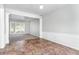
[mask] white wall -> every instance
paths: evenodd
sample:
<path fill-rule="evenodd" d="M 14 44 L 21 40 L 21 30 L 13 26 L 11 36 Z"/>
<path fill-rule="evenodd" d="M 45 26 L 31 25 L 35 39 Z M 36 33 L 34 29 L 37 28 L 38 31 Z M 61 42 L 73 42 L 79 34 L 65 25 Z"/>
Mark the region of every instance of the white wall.
<path fill-rule="evenodd" d="M 48 40 L 54 41 L 61 44 L 74 48 L 79 50 L 79 5 L 67 5 L 63 7 L 59 9 L 58 9 L 55 11 L 54 11 L 50 14 L 43 17 L 43 36 L 44 38 L 48 38 Z"/>
<path fill-rule="evenodd" d="M 30 34 L 37 36 L 41 35 L 40 34 L 40 24 L 39 19 L 31 21 L 30 22 Z"/>
<path fill-rule="evenodd" d="M 30 33 L 30 21 L 26 21 L 25 33 L 27 34 Z"/>
<path fill-rule="evenodd" d="M 55 32 L 59 32 L 62 33 L 60 32 L 65 33 L 73 33 L 74 26 L 73 28 L 74 22 L 73 24 L 74 20 L 74 14 L 72 10 L 72 7 L 70 6 L 66 6 L 53 12 L 49 15 L 42 17 L 44 18 L 43 23 L 43 31 L 48 32 L 53 32 L 51 31 Z"/>

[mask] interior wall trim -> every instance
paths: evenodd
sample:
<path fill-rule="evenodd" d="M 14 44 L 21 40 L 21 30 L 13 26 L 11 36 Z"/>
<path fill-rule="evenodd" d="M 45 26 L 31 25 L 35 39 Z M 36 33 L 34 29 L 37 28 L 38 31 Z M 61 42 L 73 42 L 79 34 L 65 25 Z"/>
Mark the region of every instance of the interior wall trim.
<path fill-rule="evenodd" d="M 79 35 L 71 34 L 65 33 L 61 33 L 49 32 L 43 32 L 43 36 L 42 37 L 48 40 L 61 44 L 75 49 L 79 50 Z"/>

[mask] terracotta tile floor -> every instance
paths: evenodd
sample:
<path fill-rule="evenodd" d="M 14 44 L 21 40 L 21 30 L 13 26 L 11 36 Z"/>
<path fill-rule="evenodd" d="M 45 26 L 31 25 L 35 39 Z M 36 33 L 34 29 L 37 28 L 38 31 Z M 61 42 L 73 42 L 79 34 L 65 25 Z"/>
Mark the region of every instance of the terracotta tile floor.
<path fill-rule="evenodd" d="M 0 50 L 0 54 L 3 55 L 79 55 L 79 51 L 69 48 L 59 44 L 52 42 L 51 42 L 47 40 L 36 38 L 38 39 L 36 39 L 22 40 L 14 42 L 9 45 L 7 45 L 4 49 Z"/>

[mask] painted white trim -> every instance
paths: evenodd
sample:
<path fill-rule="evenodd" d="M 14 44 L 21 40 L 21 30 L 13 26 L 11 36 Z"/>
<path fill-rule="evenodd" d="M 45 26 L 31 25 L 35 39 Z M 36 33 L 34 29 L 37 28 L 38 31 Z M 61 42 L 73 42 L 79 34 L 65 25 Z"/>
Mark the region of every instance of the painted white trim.
<path fill-rule="evenodd" d="M 0 6 L 1 6 L 0 9 L 0 48 L 4 48 L 5 46 L 5 40 L 4 29 L 5 29 L 4 26 L 5 26 L 4 23 L 4 7 L 2 3 Z"/>
<path fill-rule="evenodd" d="M 6 12 L 6 9 L 5 11 L 5 43 L 8 44 L 9 44 L 9 16 L 8 18 L 9 14 L 9 13 Z"/>
<path fill-rule="evenodd" d="M 43 32 L 43 38 L 44 38 L 51 41 L 56 42 L 63 45 L 73 48 L 79 50 L 79 35 L 72 34 L 62 33 L 49 32 Z"/>
<path fill-rule="evenodd" d="M 42 28 L 42 15 L 40 18 L 40 38 L 42 38 L 42 33 L 43 35 Z"/>

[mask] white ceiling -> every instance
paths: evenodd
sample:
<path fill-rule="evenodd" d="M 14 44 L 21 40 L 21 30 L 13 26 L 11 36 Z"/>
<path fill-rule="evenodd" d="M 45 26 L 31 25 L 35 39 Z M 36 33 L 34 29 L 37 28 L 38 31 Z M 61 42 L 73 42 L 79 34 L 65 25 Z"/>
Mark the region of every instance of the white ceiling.
<path fill-rule="evenodd" d="M 5 5 L 7 9 L 8 8 L 9 8 L 22 11 L 33 13 L 44 16 L 44 15 L 48 14 L 61 7 L 66 6 L 63 4 L 41 4 L 44 5 L 44 9 L 42 10 L 40 10 L 40 4 L 7 4 Z"/>

